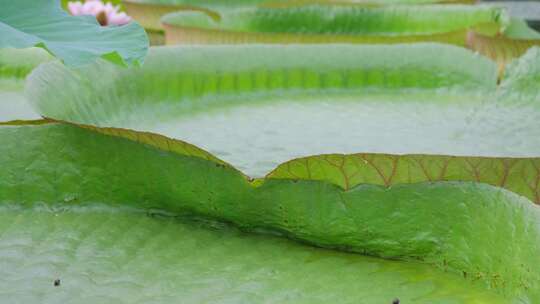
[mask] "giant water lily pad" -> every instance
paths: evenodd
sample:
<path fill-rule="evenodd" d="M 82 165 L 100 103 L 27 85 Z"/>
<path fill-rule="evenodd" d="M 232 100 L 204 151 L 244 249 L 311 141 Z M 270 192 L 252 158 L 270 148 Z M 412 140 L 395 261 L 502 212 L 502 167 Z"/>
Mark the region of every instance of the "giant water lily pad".
<path fill-rule="evenodd" d="M 420 4 L 445 3 L 473 3 L 475 0 L 370 0 L 292 0 L 231 0 L 227 1 L 215 0 L 123 0 L 126 11 L 142 24 L 146 28 L 154 31 L 158 30 L 162 30 L 161 17 L 169 13 L 180 11 L 199 11 L 204 12 L 216 18 L 219 18 L 219 11 L 235 8 L 263 6 L 261 7 L 286 7 L 317 3 L 321 4 L 344 3 L 355 4 L 361 6 L 399 5 Z"/>
<path fill-rule="evenodd" d="M 179 11 L 167 14 L 162 19 L 165 30 L 165 44 L 231 44 L 264 43 L 277 44 L 316 43 L 394 44 L 405 43 L 434 42 L 450 44 L 466 47 L 498 62 L 501 76 L 506 64 L 522 55 L 532 47 L 540 45 L 539 34 L 528 26 L 523 20 L 509 17 L 505 10 L 496 6 L 436 5 L 366 6 L 351 4 L 327 5 L 316 4 L 297 6 L 269 6 L 227 9 L 211 13 L 207 11 Z"/>
<path fill-rule="evenodd" d="M 203 12 L 179 12 L 166 15 L 162 20 L 165 27 L 167 44 L 196 43 L 310 43 L 344 42 L 365 43 L 397 43 L 427 41 L 445 42 L 464 46 L 467 29 L 477 28 L 490 34 L 497 33 L 509 20 L 503 10 L 495 7 L 456 5 L 391 6 L 371 7 L 352 5 L 304 5 L 306 6 L 278 8 L 262 7 L 222 11 L 219 19 Z"/>
<path fill-rule="evenodd" d="M 26 76 L 36 67 L 41 63 L 51 60 L 53 57 L 44 50 L 40 48 L 18 49 L 6 48 L 0 50 L 0 121 L 31 119 L 36 119 L 40 118 L 38 113 L 27 103 L 23 93 Z"/>
<path fill-rule="evenodd" d="M 218 16 L 215 10 L 219 9 L 249 6 L 253 6 L 264 2 L 267 0 L 237 0 L 224 2 L 211 0 L 205 1 L 181 0 L 124 0 L 124 6 L 129 15 L 142 24 L 147 29 L 154 31 L 158 31 L 162 30 L 161 17 L 169 13 L 185 10 L 188 11 L 200 11 L 215 17 Z"/>
<path fill-rule="evenodd" d="M 0 295 L 0 301 L 10 302 L 14 299 L 30 303 L 56 303 L 60 302 L 81 303 L 230 303 L 310 303 L 390 303 L 397 298 L 403 303 L 507 303 L 504 298 L 482 288 L 480 283 L 465 282 L 460 275 L 451 274 L 417 263 L 404 263 L 308 247 L 275 237 L 248 235 L 226 225 L 175 218 L 158 214 L 151 216 L 145 211 L 132 208 L 117 208 L 102 204 L 92 204 L 81 206 L 55 204 L 51 206 L 24 207 L 13 205 L 0 207 L 0 270 L 2 286 L 6 288 Z M 53 283 L 57 278 L 61 286 L 54 287 Z"/>
<path fill-rule="evenodd" d="M 474 281 L 507 301 L 537 302 L 540 298 L 538 265 L 540 241 L 539 210 L 532 202 L 539 203 L 540 148 L 536 140 L 539 122 L 537 71 L 538 48 L 533 50 L 510 68 L 498 87 L 496 64 L 459 47 L 430 44 L 393 46 L 302 46 L 186 47 L 153 49 L 144 67 L 132 71 L 105 62 L 74 70 L 57 63 L 42 64 L 30 77 L 27 92 L 40 114 L 53 120 L 37 126 L 8 124 L 0 129 L 6 143 L 0 155 L 8 166 L 0 175 L 0 201 L 31 206 L 36 202 L 78 204 L 101 201 L 114 206 L 129 206 L 148 211 L 196 216 L 230 222 L 244 230 L 277 234 L 320 246 L 429 265 L 461 277 L 465 285 Z M 383 290 L 384 298 L 397 296 Z M 20 142 L 29 145 L 20 150 Z M 445 294 L 445 286 L 436 290 Z"/>

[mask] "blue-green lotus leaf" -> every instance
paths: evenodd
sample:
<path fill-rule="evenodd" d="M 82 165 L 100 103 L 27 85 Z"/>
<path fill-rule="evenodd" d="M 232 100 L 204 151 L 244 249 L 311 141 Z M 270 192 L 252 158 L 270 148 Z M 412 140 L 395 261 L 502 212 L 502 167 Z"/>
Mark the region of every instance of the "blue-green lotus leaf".
<path fill-rule="evenodd" d="M 26 48 L 34 46 L 43 47 L 68 65 L 75 66 L 83 65 L 92 62 L 97 58 L 102 57 L 120 65 L 138 65 L 142 63 L 148 48 L 148 40 L 143 28 L 134 22 L 118 27 L 101 27 L 93 16 L 71 16 L 61 8 L 59 0 L 43 0 L 39 1 L 29 0 L 1 0 L 0 5 L 0 48 L 12 47 L 17 48 Z"/>

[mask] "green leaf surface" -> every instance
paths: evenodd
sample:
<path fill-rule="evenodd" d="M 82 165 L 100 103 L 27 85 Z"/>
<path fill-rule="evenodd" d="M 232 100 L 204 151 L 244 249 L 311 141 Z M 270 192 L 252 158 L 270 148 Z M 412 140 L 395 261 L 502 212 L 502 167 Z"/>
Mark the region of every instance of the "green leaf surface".
<path fill-rule="evenodd" d="M 399 297 L 404 301 L 414 298 L 419 303 L 475 303 L 479 301 L 535 303 L 539 298 L 538 251 L 540 247 L 540 210 L 524 198 L 502 189 L 479 183 L 461 182 L 444 182 L 395 185 L 389 188 L 366 184 L 347 191 L 322 181 L 269 179 L 256 186 L 247 182 L 238 171 L 201 158 L 182 155 L 112 135 L 107 135 L 74 126 L 50 124 L 26 126 L 20 124 L 0 127 L 0 136 L 7 145 L 0 146 L 0 161 L 5 165 L 0 174 L 0 203 L 23 209 L 0 211 L 1 248 L 0 253 L 11 252 L 1 270 L 9 273 L 1 278 L 9 286 L 18 284 L 10 279 L 15 271 L 24 277 L 29 271 L 21 263 L 37 263 L 49 270 L 14 290 L 29 297 L 39 294 L 44 279 L 55 273 L 73 293 L 83 288 L 86 296 L 105 296 L 97 288 L 102 285 L 96 282 L 111 282 L 109 297 L 122 294 L 129 300 L 142 294 L 135 289 L 149 281 L 159 284 L 165 279 L 173 285 L 186 282 L 181 270 L 195 272 L 188 282 L 201 278 L 202 283 L 191 287 L 159 289 L 160 294 L 174 297 L 181 293 L 199 297 L 206 275 L 243 286 L 243 279 L 259 281 L 260 295 L 274 296 L 275 288 L 268 287 L 267 274 L 259 276 L 244 267 L 281 267 L 276 275 L 293 276 L 287 286 L 299 288 L 322 283 L 324 293 L 345 292 L 337 301 L 345 301 L 351 296 L 361 296 L 371 300 Z M 126 206 L 153 213 L 213 218 L 233 223 L 247 231 L 278 233 L 316 245 L 406 261 L 402 263 L 373 260 L 378 266 L 365 272 L 355 264 L 371 260 L 359 257 L 341 265 L 342 254 L 326 252 L 318 255 L 319 259 L 331 259 L 328 265 L 301 258 L 308 252 L 321 252 L 262 237 L 237 236 L 221 229 L 198 231 L 176 223 L 165 224 L 126 211 Z M 90 252 L 94 271 L 90 285 L 84 278 L 87 254 L 71 256 L 74 263 L 62 259 L 62 264 L 51 264 L 40 259 L 62 255 L 64 251 L 50 251 L 51 246 L 63 246 L 68 241 L 81 254 Z M 289 264 L 303 265 L 304 261 L 320 274 L 307 281 L 296 279 Z M 107 209 L 76 207 L 102 201 L 119 208 L 106 218 Z M 115 281 L 119 272 L 130 277 L 131 284 L 112 283 L 111 267 L 115 267 Z M 418 260 L 448 272 L 444 274 L 418 265 Z M 298 300 L 313 301 L 318 292 L 312 290 Z M 238 258 L 244 266 L 237 270 L 230 258 Z M 336 284 L 324 284 L 337 273 L 341 273 Z M 10 246 L 15 240 L 27 240 L 24 245 Z M 200 251 L 185 248 L 196 243 Z M 130 267 L 115 264 L 128 260 Z M 44 251 L 56 253 L 52 256 L 37 253 Z M 265 246 L 259 250 L 253 239 Z M 377 290 L 363 284 L 378 284 Z M 304 275 L 307 265 L 297 270 Z M 37 202 L 43 207 L 30 210 Z M 189 259 L 192 253 L 201 259 Z M 266 254 L 279 256 L 269 260 Z M 25 255 L 13 254 L 23 249 Z M 162 237 L 168 246 L 161 246 Z M 220 258 L 212 258 L 216 251 Z M 170 271 L 172 277 L 162 275 Z M 218 304 L 226 300 L 214 299 Z"/>
<path fill-rule="evenodd" d="M 44 64 L 31 74 L 26 93 L 43 116 L 68 123 L 36 126 L 7 125 L 0 129 L 5 146 L 0 147 L 0 162 L 10 165 L 0 173 L 0 201 L 22 204 L 66 202 L 72 204 L 96 202 L 212 218 L 231 223 L 248 231 L 277 233 L 312 244 L 405 261 L 420 261 L 477 281 L 510 301 L 537 302 L 540 298 L 540 274 L 535 267 L 540 263 L 540 211 L 531 201 L 538 202 L 540 148 L 537 141 L 539 128 L 538 86 L 533 83 L 537 70 L 518 68 L 537 61 L 539 52 L 532 50 L 509 71 L 498 88 L 496 64 L 460 47 L 431 44 L 390 46 L 302 45 L 283 47 L 265 45 L 153 48 L 143 68 L 124 69 L 107 62 L 71 70 L 56 62 Z M 253 180 L 242 172 L 258 178 L 277 167 L 268 177 Z M 282 164 L 278 164 L 299 157 L 309 157 Z"/>
<path fill-rule="evenodd" d="M 538 110 L 536 98 L 524 100 L 507 92 L 514 92 L 512 83 L 505 85 L 504 91 L 496 88 L 496 66 L 488 60 L 456 47 L 418 44 L 406 46 L 291 46 L 285 48 L 274 46 L 155 48 L 143 69 L 125 71 L 107 63 L 73 71 L 55 63 L 41 67 L 32 75 L 27 93 L 43 116 L 79 124 L 132 129 L 160 134 L 192 143 L 212 153 L 253 177 L 264 176 L 279 164 L 298 157 L 332 153 L 353 154 L 357 153 L 410 154 L 482 157 L 539 157 L 538 141 L 529 139 L 538 136 Z M 538 90 L 531 82 L 529 90 Z"/>
<path fill-rule="evenodd" d="M 212 0 L 124 0 L 123 4 L 129 15 L 139 22 L 147 29 L 157 31 L 162 30 L 161 17 L 169 13 L 180 11 L 201 11 L 218 19 L 220 15 L 218 11 L 238 8 L 262 6 L 269 7 L 283 7 L 296 6 L 308 4 L 331 4 L 337 2 L 341 4 L 345 3 L 366 6 L 396 5 L 443 3 L 472 3 L 475 1 L 467 0 L 342 0 L 338 1 L 328 0 L 233 0 L 226 1 Z"/>
<path fill-rule="evenodd" d="M 478 282 L 466 282 L 458 275 L 445 273 L 417 263 L 407 263 L 378 259 L 303 246 L 276 237 L 248 235 L 220 223 L 190 221 L 185 218 L 177 219 L 130 208 L 114 208 L 100 204 L 77 206 L 55 204 L 51 206 L 38 205 L 34 207 L 0 206 L 0 283 L 6 288 L 0 295 L 0 301 L 9 303 L 15 299 L 31 303 L 183 303 L 188 304 L 211 303 L 257 303 L 326 304 L 331 298 L 333 303 L 389 303 L 398 297 L 402 303 L 430 304 L 435 303 L 473 304 L 479 301 L 496 304 L 506 303 L 505 299 L 481 288 Z M 60 286 L 53 287 L 54 279 L 60 279 Z M 306 271 L 315 275 L 306 279 Z"/>
<path fill-rule="evenodd" d="M 20 119 L 35 119 L 40 117 L 32 108 L 25 99 L 23 94 L 25 81 L 26 76 L 36 67 L 41 63 L 52 60 L 53 57 L 44 50 L 40 48 L 18 49 L 6 48 L 0 50 L 0 121 Z"/>
<path fill-rule="evenodd" d="M 122 0 L 106 0 L 102 2 L 109 3 L 110 3 L 114 5 L 119 5 L 121 8 Z M 74 1 L 65 0 L 61 0 L 61 4 L 63 8 L 67 9 L 67 6 L 68 2 L 72 2 Z"/>
<path fill-rule="evenodd" d="M 260 5 L 270 5 L 290 3 L 338 3 L 342 4 L 345 3 L 366 4 L 389 5 L 404 4 L 411 5 L 409 4 L 443 3 L 472 3 L 472 1 L 464 0 L 337 0 L 287 0 L 233 0 L 225 2 L 218 0 L 124 0 L 124 2 L 131 3 L 136 3 L 152 5 L 187 5 L 191 6 L 214 7 L 222 8 L 231 7 L 239 7 L 244 6 L 244 7 Z"/>
<path fill-rule="evenodd" d="M 511 21 L 504 31 L 504 35 L 507 37 L 517 39 L 540 39 L 540 33 L 528 26 L 527 21 L 515 18 L 512 18 Z"/>
<path fill-rule="evenodd" d="M 22 91 L 0 91 L 0 122 L 10 121 L 15 120 L 28 120 L 37 119 L 42 118 L 28 102 L 24 96 Z"/>
<path fill-rule="evenodd" d="M 507 71 L 501 85 L 502 90 L 507 99 L 515 99 L 527 102 L 527 100 L 539 100 L 540 96 L 540 86 L 538 86 L 540 79 L 540 47 L 533 47 L 524 55 L 518 60 L 512 61 L 506 68 Z"/>
<path fill-rule="evenodd" d="M 130 1 L 124 1 L 124 5 L 126 12 L 146 29 L 152 31 L 162 31 L 163 29 L 161 22 L 161 19 L 164 15 L 178 11 L 184 10 L 193 11 L 201 11 L 217 18 L 218 14 L 212 10 L 208 8 L 201 7 L 199 2 L 196 7 L 193 3 L 189 4 L 159 3 L 152 2 Z M 225 2 L 218 2 L 222 4 Z"/>
<path fill-rule="evenodd" d="M 528 159 L 489 158 L 413 155 L 399 156 L 395 155 L 353 154 L 351 155 L 324 155 L 293 160 L 281 165 L 267 176 L 273 178 L 323 180 L 335 184 L 346 190 L 351 189 L 360 184 L 376 184 L 388 187 L 392 185 L 439 181 L 467 181 L 490 184 L 498 187 L 505 188 L 527 197 L 540 204 L 540 186 L 538 182 L 540 175 L 540 158 Z"/>
<path fill-rule="evenodd" d="M 367 7 L 351 5 L 308 5 L 306 6 L 279 8 L 254 8 L 223 11 L 219 19 L 200 12 L 179 12 L 166 15 L 162 18 L 166 32 L 167 44 L 186 43 L 248 43 L 262 42 L 266 43 L 301 42 L 344 42 L 367 43 L 389 43 L 435 41 L 464 45 L 466 29 L 477 26 L 488 27 L 495 33 L 506 24 L 508 18 L 500 8 L 458 5 L 402 6 Z"/>
<path fill-rule="evenodd" d="M 45 49 L 68 65 L 75 66 L 83 65 L 92 62 L 97 58 L 101 57 L 121 65 L 138 65 L 142 63 L 148 48 L 148 40 L 143 28 L 134 22 L 120 27 L 101 27 L 93 17 L 85 16 L 77 17 L 71 16 L 61 8 L 59 0 L 47 0 L 43 1 L 23 0 L 14 1 L 4 0 L 0 3 L 2 7 L 0 14 L 0 48 L 10 47 L 15 48 L 25 48 L 37 46 Z"/>
<path fill-rule="evenodd" d="M 0 50 L 0 91 L 22 90 L 24 86 L 24 80 L 29 73 L 40 64 L 52 60 L 52 56 L 42 49 L 36 48 L 22 49 L 4 48 Z"/>
<path fill-rule="evenodd" d="M 57 63 L 43 65 L 32 73 L 26 93 L 42 115 L 59 120 L 105 127 L 121 127 L 128 128 L 141 123 L 161 120 L 213 109 L 246 104 L 250 105 L 276 103 L 281 100 L 294 101 L 311 101 L 324 100 L 328 97 L 360 99 L 401 99 L 407 92 L 412 98 L 429 99 L 439 94 L 440 99 L 435 102 L 472 103 L 482 101 L 485 94 L 491 94 L 496 88 L 496 66 L 490 61 L 458 47 L 432 44 L 389 46 L 317 45 L 272 46 L 250 45 L 240 47 L 228 46 L 153 47 L 144 67 L 136 69 L 122 69 L 105 62 L 77 69 L 69 69 Z"/>
<path fill-rule="evenodd" d="M 43 116 L 79 124 L 132 129 L 160 134 L 192 143 L 214 154 L 252 177 L 262 177 L 282 163 L 298 157 L 335 153 L 350 154 L 363 153 L 439 155 L 469 157 L 472 163 L 476 163 L 476 157 L 515 158 L 537 158 L 540 148 L 534 138 L 539 135 L 537 97 L 525 99 L 510 94 L 518 84 L 508 80 L 502 89 L 496 90 L 496 66 L 489 61 L 457 47 L 421 44 L 408 46 L 293 46 L 285 48 L 268 46 L 156 48 L 144 68 L 133 71 L 120 69 L 107 63 L 74 71 L 53 63 L 42 67 L 32 75 L 27 93 Z M 538 201 L 531 175 L 524 179 L 515 174 L 521 194 Z M 527 86 L 532 95 L 539 88 L 530 82 L 520 86 L 519 92 L 525 92 Z M 459 161 L 459 166 L 463 172 L 471 171 L 468 162 Z M 504 166 L 496 165 L 499 177 L 504 175 Z M 526 172 L 535 172 L 534 163 L 528 163 Z M 515 79 L 531 73 L 516 71 Z M 470 180 L 475 176 L 458 174 L 459 178 Z M 498 186 L 501 180 L 495 178 L 488 183 Z M 425 180 L 426 176 L 418 170 L 418 178 Z M 350 163 L 351 170 L 356 170 L 356 163 Z M 447 157 L 436 158 L 444 164 Z M 381 179 L 374 179 L 372 183 L 379 184 Z M 528 60 L 536 60 L 533 53 Z M 404 56 L 409 59 L 405 62 L 400 59 Z"/>

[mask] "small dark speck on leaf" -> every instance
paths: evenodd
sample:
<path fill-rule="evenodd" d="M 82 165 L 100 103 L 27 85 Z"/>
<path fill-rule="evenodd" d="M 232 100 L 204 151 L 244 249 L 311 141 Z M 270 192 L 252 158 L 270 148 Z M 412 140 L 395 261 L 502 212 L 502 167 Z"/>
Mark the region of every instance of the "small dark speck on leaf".
<path fill-rule="evenodd" d="M 396 299 L 393 300 L 392 304 L 400 304 L 400 300 L 396 298 Z"/>
<path fill-rule="evenodd" d="M 60 279 L 55 279 L 54 282 L 54 286 L 56 287 L 60 286 L 61 282 Z"/>

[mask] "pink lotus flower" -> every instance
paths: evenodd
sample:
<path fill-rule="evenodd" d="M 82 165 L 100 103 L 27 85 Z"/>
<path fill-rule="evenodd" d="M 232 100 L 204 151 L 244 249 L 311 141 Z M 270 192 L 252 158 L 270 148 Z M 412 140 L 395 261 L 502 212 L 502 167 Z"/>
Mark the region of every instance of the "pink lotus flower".
<path fill-rule="evenodd" d="M 82 15 L 91 15 L 95 16 L 98 21 L 102 26 L 113 25 L 123 25 L 129 23 L 132 19 L 124 13 L 119 11 L 119 6 L 114 6 L 110 3 L 105 4 L 100 0 L 88 0 L 84 3 L 79 1 L 75 2 L 68 2 L 68 9 L 71 15 L 77 16 Z"/>

